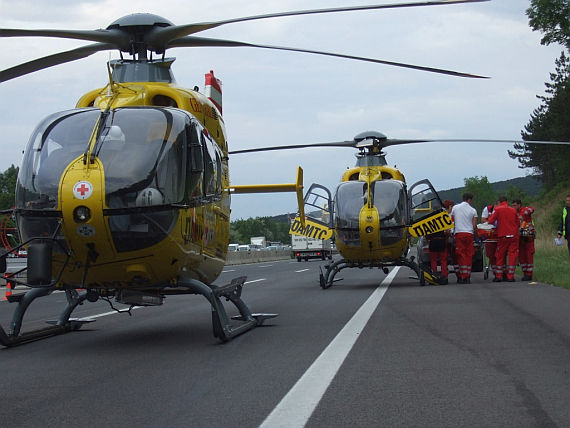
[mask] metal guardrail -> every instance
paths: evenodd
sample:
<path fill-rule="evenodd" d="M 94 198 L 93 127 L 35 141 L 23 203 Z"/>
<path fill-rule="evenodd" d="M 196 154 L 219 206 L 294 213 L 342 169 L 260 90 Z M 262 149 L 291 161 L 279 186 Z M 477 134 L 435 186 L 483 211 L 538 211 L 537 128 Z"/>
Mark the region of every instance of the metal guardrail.
<path fill-rule="evenodd" d="M 250 251 L 228 252 L 226 261 L 226 265 L 233 265 L 269 261 L 282 260 L 291 258 L 291 250 L 268 250 L 264 251 Z"/>

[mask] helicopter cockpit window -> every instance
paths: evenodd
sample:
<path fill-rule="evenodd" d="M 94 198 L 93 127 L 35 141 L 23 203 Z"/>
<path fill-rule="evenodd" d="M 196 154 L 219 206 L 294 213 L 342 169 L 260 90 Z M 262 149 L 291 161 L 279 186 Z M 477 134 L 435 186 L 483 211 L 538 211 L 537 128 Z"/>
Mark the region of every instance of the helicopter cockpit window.
<path fill-rule="evenodd" d="M 97 155 L 103 164 L 105 179 L 106 203 L 109 208 L 124 208 L 172 204 L 182 201 L 184 196 L 186 139 L 186 125 L 189 118 L 182 112 L 172 109 L 134 108 L 125 108 L 117 110 L 110 114 L 101 133 L 99 149 Z"/>
<path fill-rule="evenodd" d="M 391 180 L 382 180 L 374 182 L 374 205 L 378 210 L 380 222 L 380 232 L 382 245 L 390 245 L 399 242 L 404 236 L 406 228 L 407 210 L 407 194 L 403 184 L 399 181 Z"/>
<path fill-rule="evenodd" d="M 109 225 L 115 246 L 118 252 L 137 250 L 156 244 L 166 237 L 177 220 L 178 211 L 170 205 L 184 201 L 186 168 L 187 136 L 186 130 L 190 123 L 190 118 L 185 112 L 175 109 L 141 108 L 120 108 L 109 115 L 101 133 L 97 155 L 103 165 L 105 181 L 106 201 Z"/>
<path fill-rule="evenodd" d="M 348 181 L 340 184 L 337 189 L 334 202 L 335 206 L 335 226 L 337 234 L 337 239 L 341 240 L 345 245 L 351 246 L 356 246 L 360 245 L 359 219 L 361 209 L 366 202 L 367 192 L 367 183 L 360 181 Z"/>
<path fill-rule="evenodd" d="M 88 146 L 91 134 L 100 115 L 100 109 L 89 109 L 70 110 L 50 115 L 39 124 L 30 138 L 19 173 L 16 191 L 16 207 L 22 209 L 57 209 L 58 191 L 61 176 L 70 163 L 84 153 Z"/>

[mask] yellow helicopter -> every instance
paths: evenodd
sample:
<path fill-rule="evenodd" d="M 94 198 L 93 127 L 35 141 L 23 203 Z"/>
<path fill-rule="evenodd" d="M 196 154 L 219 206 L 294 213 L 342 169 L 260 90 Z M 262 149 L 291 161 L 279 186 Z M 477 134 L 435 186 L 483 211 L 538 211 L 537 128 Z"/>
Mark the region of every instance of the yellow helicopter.
<path fill-rule="evenodd" d="M 69 318 L 78 305 L 103 299 L 133 306 L 161 305 L 167 295 L 202 294 L 212 305 L 213 336 L 225 341 L 258 325 L 276 314 L 252 314 L 241 297 L 245 277 L 236 278 L 224 286 L 212 285 L 225 264 L 229 239 L 231 193 L 294 191 L 300 203 L 300 221 L 304 220 L 302 208 L 302 171 L 299 167 L 295 184 L 230 186 L 227 139 L 222 112 L 221 85 L 212 72 L 206 74 L 206 94 L 176 86 L 171 69 L 174 58 L 165 57 L 165 50 L 176 47 L 252 47 L 303 52 L 392 65 L 463 77 L 483 77 L 459 72 L 334 53 L 206 38 L 190 35 L 226 24 L 287 16 L 387 8 L 477 2 L 486 0 L 441 0 L 422 3 L 360 6 L 268 14 L 212 22 L 177 25 L 154 14 L 134 14 L 120 18 L 104 29 L 91 31 L 0 29 L 0 37 L 57 37 L 91 41 L 95 43 L 30 61 L 0 72 L 1 82 L 107 50 L 119 50 L 122 58 L 108 62 L 109 83 L 82 96 L 74 109 L 51 114 L 36 127 L 25 150 L 16 188 L 15 218 L 22 244 L 0 256 L 0 276 L 12 283 L 32 287 L 26 293 L 11 296 L 9 300 L 17 304 L 8 332 L 0 326 L 0 345 L 13 346 L 31 340 L 78 329 L 87 321 Z M 68 303 L 53 326 L 41 330 L 22 333 L 23 316 L 33 301 L 57 290 L 65 291 Z M 7 272 L 6 258 L 21 248 L 27 248 L 27 265 L 23 272 Z M 240 311 L 234 322 L 229 319 L 221 299 L 229 300 Z M 123 53 L 130 55 L 133 59 L 123 59 Z"/>
<path fill-rule="evenodd" d="M 427 179 L 417 182 L 408 189 L 402 172 L 395 168 L 388 166 L 383 148 L 390 145 L 412 143 L 427 140 L 399 140 L 389 139 L 380 132 L 368 131 L 359 134 L 351 141 L 270 147 L 230 151 L 231 154 L 312 147 L 352 147 L 358 149 L 356 165 L 344 172 L 333 196 L 327 188 L 319 184 L 312 184 L 304 196 L 304 222 L 302 212 L 291 222 L 290 233 L 317 239 L 333 239 L 341 258 L 326 265 L 325 272 L 320 272 L 320 286 L 327 289 L 333 284 L 336 274 L 346 268 L 382 268 L 386 274 L 390 266 L 407 266 L 416 272 L 421 284 L 425 284 L 426 276 L 429 282 L 435 281 L 428 272 L 422 271 L 414 257 L 407 257 L 411 237 L 416 237 L 451 229 L 453 224 L 436 191 Z"/>
<path fill-rule="evenodd" d="M 349 147 L 358 149 L 356 165 L 343 172 L 340 183 L 336 188 L 334 197 L 327 188 L 319 184 L 312 184 L 305 194 L 303 208 L 290 224 L 290 233 L 317 239 L 333 239 L 341 258 L 327 264 L 324 273 L 321 268 L 319 280 L 320 285 L 324 290 L 332 286 L 338 273 L 345 268 L 381 268 L 387 275 L 389 266 L 405 266 L 411 268 L 417 275 L 420 285 L 430 284 L 437 285 L 439 281 L 438 275 L 416 261 L 416 257 L 408 254 L 412 239 L 452 229 L 454 225 L 437 192 L 428 179 L 421 180 L 408 187 L 402 172 L 396 168 L 388 166 L 383 149 L 388 146 L 408 144 L 445 142 L 468 143 L 488 142 L 538 144 L 570 144 L 569 142 L 465 139 L 446 140 L 420 139 L 392 139 L 377 131 L 366 131 L 355 136 L 353 140 L 345 141 L 277 146 L 230 151 L 231 154 L 318 147 Z"/>

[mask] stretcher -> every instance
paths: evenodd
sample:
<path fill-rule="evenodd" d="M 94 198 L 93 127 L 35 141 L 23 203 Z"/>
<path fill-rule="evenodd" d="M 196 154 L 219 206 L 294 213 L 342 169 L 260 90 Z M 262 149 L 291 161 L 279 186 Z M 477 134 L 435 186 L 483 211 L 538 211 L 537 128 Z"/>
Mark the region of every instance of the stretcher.
<path fill-rule="evenodd" d="M 493 269 L 492 268 L 489 263 L 489 259 L 487 256 L 485 243 L 498 243 L 497 231 L 494 225 L 485 223 L 477 225 L 478 232 L 478 236 L 481 242 L 481 248 L 484 264 L 483 273 L 484 271 L 484 279 L 487 280 L 489 276 L 489 272 Z"/>

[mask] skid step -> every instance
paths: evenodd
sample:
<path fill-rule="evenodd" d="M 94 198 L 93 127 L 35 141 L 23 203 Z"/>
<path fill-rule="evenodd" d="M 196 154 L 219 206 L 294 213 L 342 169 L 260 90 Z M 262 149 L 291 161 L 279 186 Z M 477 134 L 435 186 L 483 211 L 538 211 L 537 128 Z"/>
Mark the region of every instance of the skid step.
<path fill-rule="evenodd" d="M 250 315 L 257 321 L 257 326 L 261 326 L 265 320 L 277 317 L 278 315 L 279 314 L 261 313 L 255 313 Z M 241 315 L 236 315 L 231 317 L 232 320 L 247 321 L 247 319 Z"/>

